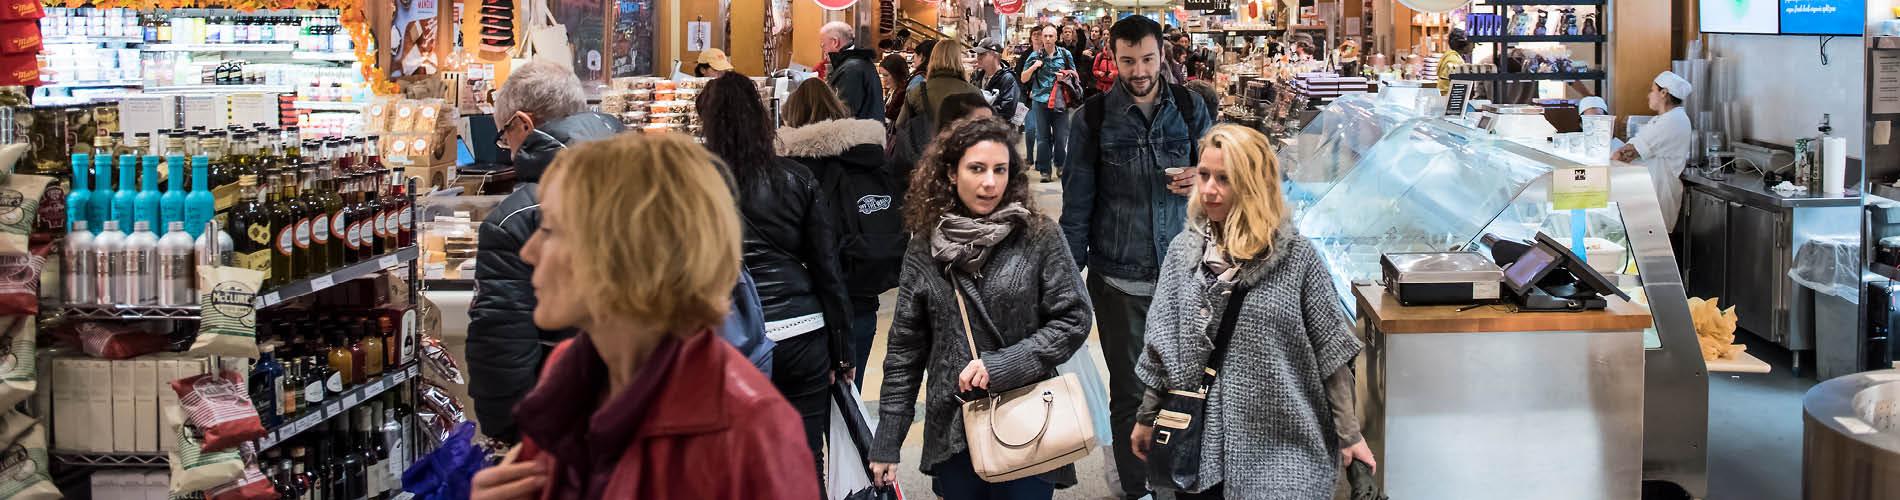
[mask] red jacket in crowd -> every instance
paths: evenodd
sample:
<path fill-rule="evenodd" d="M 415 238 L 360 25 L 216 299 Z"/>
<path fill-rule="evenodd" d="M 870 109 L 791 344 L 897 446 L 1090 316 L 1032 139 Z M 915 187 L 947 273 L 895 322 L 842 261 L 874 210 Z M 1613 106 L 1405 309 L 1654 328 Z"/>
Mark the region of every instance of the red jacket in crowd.
<path fill-rule="evenodd" d="M 1095 85 L 1100 92 L 1106 93 L 1111 90 L 1118 75 L 1118 69 L 1113 58 L 1112 50 L 1098 50 L 1093 62 L 1093 69 Z"/>
<path fill-rule="evenodd" d="M 524 441 L 518 459 L 539 461 L 549 473 L 544 499 L 592 498 L 617 499 L 816 499 L 819 495 L 815 464 L 805 440 L 801 417 L 763 374 L 744 357 L 709 330 L 665 342 L 649 358 L 628 388 L 604 399 L 600 393 L 608 378 L 603 363 L 585 335 L 560 343 L 550 356 L 540 384 L 516 407 Z M 601 465 L 571 466 L 563 461 L 586 457 L 578 462 Z"/>

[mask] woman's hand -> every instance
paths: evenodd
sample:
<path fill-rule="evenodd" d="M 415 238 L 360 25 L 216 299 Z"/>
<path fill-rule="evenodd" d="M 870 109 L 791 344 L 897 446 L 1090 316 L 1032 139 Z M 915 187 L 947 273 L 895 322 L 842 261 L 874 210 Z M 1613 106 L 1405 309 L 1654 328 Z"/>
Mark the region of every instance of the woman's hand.
<path fill-rule="evenodd" d="M 872 462 L 870 465 L 871 479 L 874 485 L 881 486 L 886 486 L 895 485 L 897 478 L 897 464 L 891 463 Z"/>
<path fill-rule="evenodd" d="M 1133 428 L 1130 438 L 1130 445 L 1131 450 L 1137 457 L 1145 462 L 1152 443 L 1153 425 L 1149 424 L 1136 423 Z"/>
<path fill-rule="evenodd" d="M 981 359 L 977 359 L 971 361 L 960 374 L 959 379 L 959 392 L 969 392 L 974 388 L 987 390 L 989 382 L 989 374 Z"/>
<path fill-rule="evenodd" d="M 1342 454 L 1342 465 L 1350 466 L 1354 460 L 1361 461 L 1367 463 L 1373 472 L 1376 472 L 1378 465 L 1369 447 L 1362 438 L 1359 442 L 1341 450 Z"/>
<path fill-rule="evenodd" d="M 471 500 L 511 500 L 532 499 L 538 497 L 546 485 L 547 477 L 543 472 L 539 463 L 530 461 L 492 466 L 479 471 L 472 480 Z"/>

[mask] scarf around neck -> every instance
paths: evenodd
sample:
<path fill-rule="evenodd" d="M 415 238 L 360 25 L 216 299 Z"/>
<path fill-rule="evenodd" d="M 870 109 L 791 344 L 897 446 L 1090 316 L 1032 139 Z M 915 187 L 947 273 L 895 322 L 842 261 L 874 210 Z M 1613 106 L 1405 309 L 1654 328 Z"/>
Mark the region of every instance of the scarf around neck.
<path fill-rule="evenodd" d="M 930 251 L 933 258 L 945 265 L 946 271 L 955 270 L 974 275 L 978 274 L 988 259 L 994 246 L 1010 235 L 1016 227 L 1025 224 L 1030 211 L 1019 202 L 1002 207 L 981 219 L 951 214 L 944 215 L 930 237 Z"/>

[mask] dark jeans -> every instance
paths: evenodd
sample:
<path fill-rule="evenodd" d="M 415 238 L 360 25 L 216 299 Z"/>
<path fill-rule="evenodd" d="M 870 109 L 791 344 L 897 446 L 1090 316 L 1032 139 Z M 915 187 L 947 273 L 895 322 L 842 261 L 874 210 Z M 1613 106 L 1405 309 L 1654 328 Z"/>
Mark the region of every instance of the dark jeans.
<path fill-rule="evenodd" d="M 1032 122 L 1026 121 L 1030 129 L 1029 135 L 1036 138 L 1033 144 L 1034 164 L 1037 171 L 1046 174 L 1051 173 L 1051 163 L 1057 170 L 1065 166 L 1067 159 L 1067 143 L 1070 125 L 1068 110 L 1051 110 L 1046 103 L 1035 104 L 1032 100 L 1029 104 Z"/>
<path fill-rule="evenodd" d="M 1138 498 L 1148 493 L 1145 481 L 1147 473 L 1145 463 L 1134 455 L 1128 442 L 1145 387 L 1135 374 L 1136 361 L 1143 350 L 1148 311 L 1152 298 L 1126 294 L 1110 285 L 1098 274 L 1090 273 L 1086 281 L 1086 286 L 1095 307 L 1097 329 L 1109 374 L 1110 415 L 1115 468 L 1125 498 Z"/>
<path fill-rule="evenodd" d="M 975 474 L 968 453 L 964 452 L 953 456 L 936 466 L 934 471 L 933 492 L 945 500 L 1047 500 L 1053 497 L 1054 485 L 1042 478 L 1033 476 L 1001 483 L 988 483 Z"/>
<path fill-rule="evenodd" d="M 826 332 L 822 329 L 779 341 L 773 350 L 773 383 L 801 416 L 807 440 L 816 464 L 822 464 L 824 438 L 828 430 L 831 402 L 829 396 L 831 362 Z M 819 465 L 814 470 L 823 486 L 823 466 Z"/>
<path fill-rule="evenodd" d="M 879 307 L 878 296 L 851 296 L 850 301 L 853 313 L 851 346 L 853 350 L 853 365 L 856 369 L 855 383 L 861 388 L 867 370 L 868 359 L 877 333 L 877 319 Z"/>
<path fill-rule="evenodd" d="M 1176 491 L 1173 497 L 1177 500 L 1223 500 L 1224 496 L 1224 489 L 1222 484 L 1217 484 L 1200 493 L 1192 493 Z"/>

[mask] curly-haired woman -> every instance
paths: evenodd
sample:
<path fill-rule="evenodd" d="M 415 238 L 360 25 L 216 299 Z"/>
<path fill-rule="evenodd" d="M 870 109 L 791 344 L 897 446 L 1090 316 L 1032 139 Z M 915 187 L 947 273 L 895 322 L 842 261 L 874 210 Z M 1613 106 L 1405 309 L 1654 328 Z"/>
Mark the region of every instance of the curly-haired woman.
<path fill-rule="evenodd" d="M 1046 379 L 1083 344 L 1091 326 L 1092 310 L 1057 223 L 1036 211 L 1029 192 L 1024 161 L 1012 146 L 1020 138 L 1009 123 L 991 117 L 959 121 L 940 134 L 915 169 L 904 217 L 913 237 L 904 259 L 894 321 L 888 336 L 879 424 L 870 457 L 877 482 L 894 482 L 900 449 L 912 422 L 919 389 L 925 389 L 925 428 L 920 470 L 935 477 L 934 493 L 949 500 L 1002 498 L 1049 499 L 1055 487 L 1072 485 L 1077 481 L 1073 465 L 1040 475 L 1001 483 L 986 483 L 973 472 L 960 417 L 958 394 L 970 390 L 1005 391 Z M 964 332 L 964 307 L 980 357 L 971 359 Z"/>

